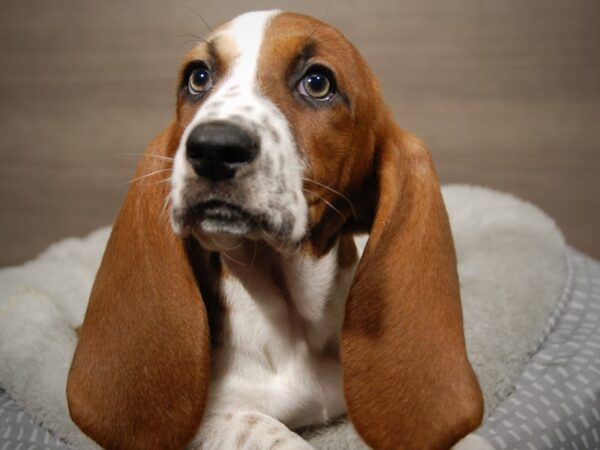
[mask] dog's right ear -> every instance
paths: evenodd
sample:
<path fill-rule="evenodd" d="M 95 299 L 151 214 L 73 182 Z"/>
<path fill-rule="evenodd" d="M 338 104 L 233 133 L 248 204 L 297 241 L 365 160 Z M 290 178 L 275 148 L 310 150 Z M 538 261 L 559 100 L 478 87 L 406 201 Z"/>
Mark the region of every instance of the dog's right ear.
<path fill-rule="evenodd" d="M 67 396 L 71 417 L 84 432 L 106 449 L 182 449 L 198 430 L 206 400 L 209 371 L 209 331 L 206 312 L 184 242 L 173 233 L 165 210 L 170 184 L 161 181 L 167 178 L 180 134 L 179 128 L 173 123 L 150 144 L 138 167 L 136 175 L 116 220 L 95 281 L 67 382 Z"/>
<path fill-rule="evenodd" d="M 448 449 L 480 424 L 483 412 L 483 399 L 479 385 L 468 359 L 465 345 L 459 284 L 453 240 L 437 176 L 429 153 L 424 145 L 415 137 L 396 126 L 390 113 L 386 111 L 378 129 L 373 179 L 377 180 L 375 213 L 368 242 L 358 267 L 347 302 L 341 349 L 345 394 L 349 416 L 360 435 L 372 448 L 380 450 L 421 449 Z"/>

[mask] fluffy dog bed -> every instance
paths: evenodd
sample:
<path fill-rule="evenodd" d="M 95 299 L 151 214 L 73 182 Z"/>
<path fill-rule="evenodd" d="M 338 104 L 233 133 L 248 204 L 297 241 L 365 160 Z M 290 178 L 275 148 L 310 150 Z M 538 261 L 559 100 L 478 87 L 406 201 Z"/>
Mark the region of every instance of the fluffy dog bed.
<path fill-rule="evenodd" d="M 475 448 L 600 448 L 600 264 L 566 246 L 563 237 L 551 219 L 535 207 L 508 195 L 476 187 L 454 185 L 443 187 L 457 249 L 468 351 L 483 388 L 486 402 L 486 421 L 471 439 Z M 110 230 L 105 227 L 83 239 L 68 239 L 52 246 L 35 259 L 21 266 L 0 270 L 0 450 L 34 449 L 97 448 L 69 419 L 64 391 L 67 372 L 76 343 L 73 327 L 81 323 L 92 282 Z M 318 449 L 365 449 L 346 420 L 341 420 L 327 426 L 303 431 L 304 436 Z"/>

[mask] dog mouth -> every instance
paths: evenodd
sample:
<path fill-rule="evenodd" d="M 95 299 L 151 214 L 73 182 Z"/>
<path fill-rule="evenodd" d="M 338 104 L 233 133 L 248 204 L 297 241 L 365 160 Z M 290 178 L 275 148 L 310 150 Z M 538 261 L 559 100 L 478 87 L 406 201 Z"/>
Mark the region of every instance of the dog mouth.
<path fill-rule="evenodd" d="M 182 237 L 193 235 L 202 242 L 209 243 L 215 238 L 225 238 L 246 239 L 255 241 L 262 240 L 275 247 L 283 247 L 297 240 L 291 240 L 291 236 L 295 222 L 293 215 L 282 207 L 278 209 L 261 209 L 251 208 L 238 202 L 213 197 L 209 199 L 200 199 L 185 206 L 173 208 L 171 212 L 171 222 L 175 233 Z"/>
<path fill-rule="evenodd" d="M 261 220 L 259 216 L 250 212 L 242 207 L 236 204 L 221 200 L 211 200 L 198 203 L 187 209 L 184 219 L 184 224 L 191 229 L 207 234 L 225 234 L 237 236 L 246 236 L 252 234 L 260 228 L 261 224 Z"/>

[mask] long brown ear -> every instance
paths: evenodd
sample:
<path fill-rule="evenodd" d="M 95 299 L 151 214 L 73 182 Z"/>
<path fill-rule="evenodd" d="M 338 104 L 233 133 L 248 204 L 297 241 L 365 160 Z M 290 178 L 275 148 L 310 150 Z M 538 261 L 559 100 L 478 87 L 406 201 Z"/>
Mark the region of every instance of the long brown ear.
<path fill-rule="evenodd" d="M 172 125 L 151 143 L 138 167 L 136 176 L 139 180 L 132 183 L 115 223 L 95 281 L 68 379 L 67 394 L 71 417 L 83 431 L 106 449 L 182 449 L 197 430 L 202 417 L 206 397 L 209 368 L 209 339 L 206 313 L 184 244 L 171 230 L 168 214 L 163 211 L 170 184 L 162 182 L 169 174 L 170 160 L 174 152 L 176 127 Z M 155 175 L 148 174 L 164 169 Z"/>
<path fill-rule="evenodd" d="M 452 237 L 436 174 L 429 153 L 419 140 L 397 128 L 388 118 L 377 136 L 376 164 L 378 191 L 378 202 L 367 246 L 358 267 L 347 305 L 342 342 L 342 358 L 345 394 L 350 418 L 365 441 L 375 449 L 447 449 L 481 422 L 483 403 L 479 386 L 466 355 L 457 271 Z"/>

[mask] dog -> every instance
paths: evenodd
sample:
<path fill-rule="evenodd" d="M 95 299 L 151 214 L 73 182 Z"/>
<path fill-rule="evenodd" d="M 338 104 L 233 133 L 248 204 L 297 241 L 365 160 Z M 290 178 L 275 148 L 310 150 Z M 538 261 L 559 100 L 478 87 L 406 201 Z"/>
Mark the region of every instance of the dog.
<path fill-rule="evenodd" d="M 398 127 L 382 99 L 380 85 L 354 46 L 336 29 L 311 17 L 277 10 L 245 13 L 215 30 L 187 54 L 180 70 L 175 118 L 147 148 L 114 225 L 92 292 L 68 378 L 67 392 L 70 415 L 83 432 L 107 449 L 308 449 L 312 447 L 291 430 L 328 421 L 347 413 L 361 438 L 374 449 L 448 449 L 480 424 L 483 412 L 482 392 L 466 355 L 455 252 L 439 184 L 428 150 L 418 138 Z M 354 236 L 369 233 L 365 251 L 359 258 Z"/>

